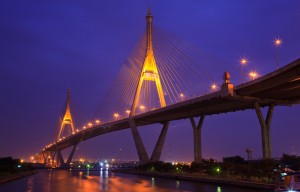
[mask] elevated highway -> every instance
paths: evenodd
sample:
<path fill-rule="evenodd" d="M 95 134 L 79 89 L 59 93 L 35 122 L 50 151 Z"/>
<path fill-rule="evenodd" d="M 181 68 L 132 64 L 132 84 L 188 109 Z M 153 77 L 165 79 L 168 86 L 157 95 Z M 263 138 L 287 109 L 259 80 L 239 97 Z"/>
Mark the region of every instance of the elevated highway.
<path fill-rule="evenodd" d="M 255 109 L 261 126 L 263 158 L 271 158 L 270 124 L 274 107 L 278 105 L 284 105 L 289 106 L 300 103 L 300 59 L 298 59 L 273 72 L 251 81 L 237 86 L 233 86 L 228 82 L 224 83 L 221 90 L 184 101 L 151 111 L 136 115 L 131 118 L 127 118 L 99 125 L 80 131 L 45 148 L 40 152 L 45 158 L 46 154 L 52 154 L 72 146 L 76 147 L 78 143 L 97 136 L 129 128 L 131 128 L 133 121 L 135 127 L 158 123 L 165 124 L 171 121 L 189 118 L 195 131 L 201 132 L 204 116 L 250 109 Z M 194 143 L 195 147 L 200 144 L 200 149 L 195 150 L 195 160 L 201 160 L 201 136 Z M 263 117 L 260 107 L 269 107 L 268 113 L 266 118 Z M 137 148 L 140 159 L 148 160 L 146 156 L 142 157 L 144 152 Z M 194 117 L 202 116 L 197 126 L 194 121 Z M 162 138 L 162 143 L 160 147 L 162 148 L 164 138 Z M 135 144 L 143 145 L 141 142 Z M 161 152 L 160 150 L 159 157 Z"/>

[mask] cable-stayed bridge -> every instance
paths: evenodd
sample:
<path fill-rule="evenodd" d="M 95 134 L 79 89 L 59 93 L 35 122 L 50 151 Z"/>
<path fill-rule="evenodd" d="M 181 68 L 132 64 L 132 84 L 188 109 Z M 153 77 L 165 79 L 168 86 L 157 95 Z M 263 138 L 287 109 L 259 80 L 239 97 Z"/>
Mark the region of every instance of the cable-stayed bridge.
<path fill-rule="evenodd" d="M 71 161 L 78 144 L 83 141 L 107 133 L 130 128 L 132 133 L 140 162 L 159 161 L 168 129 L 169 122 L 174 120 L 189 119 L 193 128 L 194 140 L 194 161 L 199 163 L 202 159 L 201 142 L 201 130 L 205 116 L 248 109 L 255 109 L 261 128 L 263 159 L 272 158 L 272 151 L 270 133 L 270 128 L 274 107 L 280 105 L 291 105 L 299 103 L 300 93 L 300 59 L 286 65 L 286 66 L 264 76 L 236 86 L 231 81 L 230 74 L 224 70 L 217 78 L 224 74 L 223 82 L 219 88 L 214 85 L 205 92 L 205 87 L 200 83 L 208 84 L 203 79 L 212 77 L 202 67 L 194 68 L 192 60 L 201 60 L 195 53 L 191 57 L 186 54 L 184 50 L 193 51 L 179 41 L 166 42 L 162 40 L 154 42 L 155 37 L 159 38 L 153 32 L 152 22 L 153 18 L 149 9 L 146 18 L 147 24 L 146 33 L 134 49 L 134 53 L 123 66 L 112 89 L 116 89 L 116 84 L 121 94 L 114 90 L 107 97 L 110 102 L 105 101 L 107 105 L 116 106 L 112 111 L 102 110 L 105 114 L 113 115 L 113 120 L 106 122 L 98 119 L 85 125 L 81 130 L 74 128 L 70 107 L 70 91 L 68 94 L 65 111 L 61 122 L 56 140 L 42 149 L 38 155 L 40 162 L 48 163 L 56 157 L 57 161 L 60 166 L 68 165 Z M 162 124 L 162 130 L 150 157 L 147 153 L 137 127 L 156 123 Z M 62 156 L 61 151 L 69 146 L 73 148 L 66 162 Z M 261 110 L 262 107 L 269 107 L 265 118 Z M 67 128 L 68 124 L 70 129 L 70 135 L 63 134 Z M 123 115 L 116 111 L 124 111 Z M 195 117 L 200 117 L 197 123 Z M 208 62 L 212 59 L 205 57 Z M 202 89 L 202 93 L 197 92 Z"/>

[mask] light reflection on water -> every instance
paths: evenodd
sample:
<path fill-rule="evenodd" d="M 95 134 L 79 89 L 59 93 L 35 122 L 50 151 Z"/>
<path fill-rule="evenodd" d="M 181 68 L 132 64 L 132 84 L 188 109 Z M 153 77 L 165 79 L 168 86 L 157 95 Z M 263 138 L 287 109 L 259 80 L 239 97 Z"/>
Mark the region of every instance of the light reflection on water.
<path fill-rule="evenodd" d="M 219 186 L 196 182 L 192 182 L 175 180 L 142 176 L 113 173 L 106 170 L 100 171 L 78 171 L 56 170 L 51 171 L 45 170 L 40 170 L 38 174 L 0 185 L 0 192 L 10 192 L 14 191 L 21 192 L 71 192 L 92 192 L 96 191 L 115 192 L 171 192 L 180 192 L 253 192 L 258 190 L 245 189 L 226 186 Z"/>

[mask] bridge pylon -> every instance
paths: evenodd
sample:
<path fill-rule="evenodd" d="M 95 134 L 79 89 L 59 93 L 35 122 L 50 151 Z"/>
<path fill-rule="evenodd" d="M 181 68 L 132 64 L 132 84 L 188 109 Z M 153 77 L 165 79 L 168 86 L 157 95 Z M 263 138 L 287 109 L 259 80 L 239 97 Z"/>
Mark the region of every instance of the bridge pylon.
<path fill-rule="evenodd" d="M 57 140 L 59 140 L 61 136 L 66 125 L 70 125 L 71 127 L 72 133 L 75 133 L 75 129 L 73 119 L 71 114 L 70 105 L 70 89 L 68 89 L 67 93 L 66 108 L 63 119 L 62 120 L 60 127 L 59 132 L 57 136 Z"/>
<path fill-rule="evenodd" d="M 150 6 L 148 9 L 148 13 L 146 17 L 147 25 L 147 31 L 146 48 L 146 52 L 144 61 L 139 80 L 135 93 L 134 99 L 133 102 L 131 109 L 130 116 L 134 116 L 136 111 L 136 110 L 139 100 L 143 82 L 147 81 L 151 81 L 155 82 L 156 87 L 161 107 L 165 107 L 166 105 L 164 94 L 161 83 L 160 78 L 159 72 L 157 67 L 155 58 L 154 56 L 152 38 L 152 23 L 153 17 L 151 13 Z"/>
<path fill-rule="evenodd" d="M 146 17 L 147 27 L 146 52 L 138 84 L 135 93 L 129 117 L 129 121 L 136 148 L 138 153 L 139 159 L 141 163 L 145 163 L 151 161 L 159 161 L 166 136 L 169 124 L 169 122 L 164 122 L 162 130 L 158 139 L 155 147 L 150 159 L 144 146 L 143 142 L 139 133 L 137 129 L 137 125 L 135 124 L 133 116 L 135 115 L 138 104 L 143 83 L 146 81 L 151 81 L 155 83 L 160 103 L 160 107 L 166 107 L 166 102 L 164 97 L 164 93 L 162 87 L 159 72 L 156 63 L 153 50 L 152 37 L 152 23 L 153 17 L 151 13 L 150 6 L 148 9 L 148 13 Z"/>

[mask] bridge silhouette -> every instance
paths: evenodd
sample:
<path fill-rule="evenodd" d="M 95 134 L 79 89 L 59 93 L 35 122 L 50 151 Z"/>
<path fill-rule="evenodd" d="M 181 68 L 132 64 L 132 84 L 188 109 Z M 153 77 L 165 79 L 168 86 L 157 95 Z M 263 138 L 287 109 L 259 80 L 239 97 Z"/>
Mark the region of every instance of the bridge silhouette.
<path fill-rule="evenodd" d="M 90 123 L 81 130 L 76 130 L 74 126 L 70 108 L 70 91 L 68 91 L 65 111 L 60 126 L 59 132 L 54 142 L 44 147 L 36 156 L 39 162 L 48 164 L 56 158 L 57 166 L 68 166 L 72 159 L 78 144 L 88 139 L 105 134 L 126 129 L 131 129 L 139 159 L 141 163 L 152 161 L 159 161 L 162 152 L 170 121 L 185 119 L 189 119 L 193 128 L 194 144 L 194 162 L 202 162 L 201 131 L 205 116 L 249 109 L 254 109 L 260 124 L 261 129 L 262 155 L 264 159 L 268 159 L 272 158 L 272 149 L 270 133 L 272 117 L 275 106 L 289 106 L 300 103 L 300 59 L 296 60 L 277 70 L 268 74 L 239 85 L 235 86 L 230 81 L 230 74 L 224 71 L 223 82 L 219 90 L 213 90 L 212 92 L 189 98 L 183 98 L 185 95 L 178 89 L 176 95 L 182 98 L 179 102 L 168 103 L 164 93 L 168 92 L 171 96 L 175 91 L 164 89 L 166 82 L 163 71 L 158 68 L 156 61 L 155 48 L 152 42 L 152 23 L 153 17 L 149 8 L 146 18 L 147 23 L 145 39 L 144 43 L 143 56 L 140 69 L 135 69 L 138 73 L 137 82 L 135 86 L 131 86 L 131 94 L 133 98 L 130 102 L 130 110 L 126 110 L 127 116 L 122 118 L 119 113 L 114 113 L 114 120 L 107 122 L 102 122 L 98 120 L 94 123 Z M 138 127 L 152 124 L 162 124 L 162 129 L 150 158 L 139 134 Z M 154 93 L 150 91 L 150 87 L 155 89 L 155 93 L 156 107 L 151 108 L 147 106 L 150 110 L 143 110 L 146 106 L 142 105 L 145 101 L 142 95 L 149 95 Z M 65 149 L 71 147 L 73 147 L 66 162 L 64 159 L 61 152 Z M 66 125 L 70 125 L 70 134 L 63 137 L 63 133 L 67 127 Z M 265 118 L 261 109 L 268 106 L 268 111 Z M 128 80 L 129 84 L 133 80 L 129 78 Z M 196 117 L 200 117 L 197 123 Z"/>

